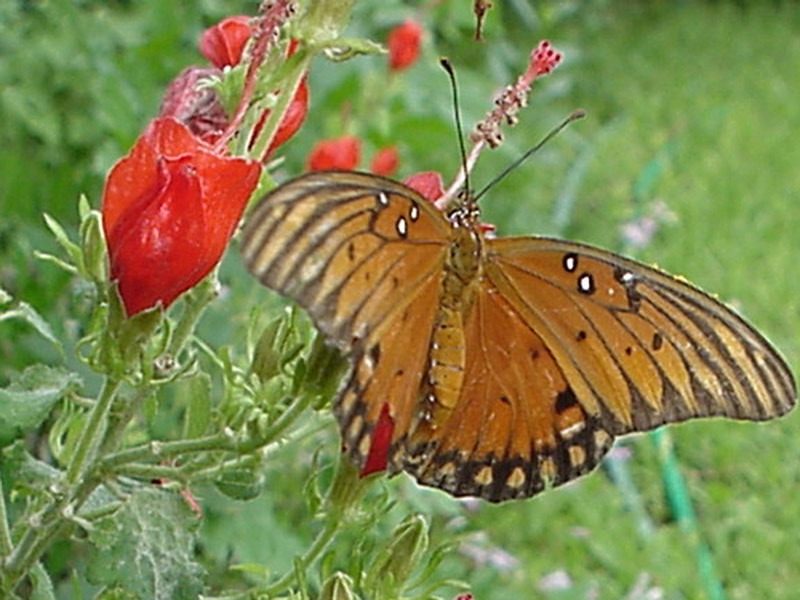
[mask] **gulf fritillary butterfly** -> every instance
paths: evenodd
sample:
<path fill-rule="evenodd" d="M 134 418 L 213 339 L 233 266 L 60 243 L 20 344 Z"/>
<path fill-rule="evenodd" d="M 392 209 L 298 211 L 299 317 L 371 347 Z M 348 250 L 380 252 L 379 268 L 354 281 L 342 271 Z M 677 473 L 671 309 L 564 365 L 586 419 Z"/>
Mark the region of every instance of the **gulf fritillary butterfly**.
<path fill-rule="evenodd" d="M 352 365 L 334 404 L 346 451 L 364 473 L 386 468 L 391 472 L 407 471 L 423 484 L 438 487 L 456 496 L 479 496 L 494 502 L 527 497 L 591 471 L 610 448 L 615 436 L 692 418 L 719 415 L 739 419 L 764 420 L 786 413 L 796 401 L 795 383 L 788 366 L 767 340 L 725 305 L 687 283 L 648 266 L 592 246 L 544 237 L 487 238 L 480 228 L 478 205 L 469 198 L 446 215 L 406 185 L 371 174 L 330 171 L 304 175 L 269 192 L 250 215 L 243 235 L 243 252 L 248 268 L 261 282 L 301 305 L 328 339 L 348 356 Z"/>

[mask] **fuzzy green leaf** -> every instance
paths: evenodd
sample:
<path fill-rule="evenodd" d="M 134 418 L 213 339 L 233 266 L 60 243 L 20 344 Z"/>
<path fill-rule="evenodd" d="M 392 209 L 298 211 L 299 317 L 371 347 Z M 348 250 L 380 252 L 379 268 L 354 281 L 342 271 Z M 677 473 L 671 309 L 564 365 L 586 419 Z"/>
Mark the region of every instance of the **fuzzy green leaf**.
<path fill-rule="evenodd" d="M 25 433 L 37 427 L 46 417 L 54 405 L 71 387 L 79 384 L 80 380 L 76 374 L 65 370 L 41 365 L 35 365 L 28 368 L 20 375 L 14 378 L 7 387 L 0 389 L 0 446 L 6 446 Z"/>
<path fill-rule="evenodd" d="M 60 354 L 64 354 L 62 345 L 60 341 L 56 336 L 51 326 L 33 307 L 24 302 L 19 301 L 13 303 L 9 308 L 0 312 L 0 322 L 7 320 L 16 319 L 22 320 L 31 326 L 41 335 L 55 346 L 58 350 Z M 0 303 L 7 303 L 11 298 L 5 291 L 0 290 L 3 293 L 0 297 Z"/>
<path fill-rule="evenodd" d="M 198 521 L 179 494 L 155 489 L 146 489 L 134 493 L 120 510 L 113 515 L 97 520 L 89 538 L 93 545 L 86 577 L 91 583 L 107 586 L 110 590 L 122 589 L 131 595 L 125 598 L 148 600 L 195 600 L 203 587 L 203 570 L 193 559 L 194 536 Z"/>

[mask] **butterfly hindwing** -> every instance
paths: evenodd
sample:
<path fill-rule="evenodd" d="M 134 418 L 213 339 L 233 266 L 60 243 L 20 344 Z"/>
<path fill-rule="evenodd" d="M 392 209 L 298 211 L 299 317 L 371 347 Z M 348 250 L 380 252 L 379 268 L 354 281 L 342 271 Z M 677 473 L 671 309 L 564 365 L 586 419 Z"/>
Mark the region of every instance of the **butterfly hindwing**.
<path fill-rule="evenodd" d="M 409 438 L 405 468 L 423 483 L 441 488 L 457 496 L 472 495 L 495 501 L 532 496 L 549 486 L 558 486 L 593 469 L 614 440 L 596 418 L 588 414 L 579 403 L 544 342 L 525 322 L 489 281 L 484 280 L 470 292 L 475 295 L 464 323 L 465 358 L 463 383 L 456 403 L 451 410 L 432 410 L 432 419 L 423 421 Z"/>

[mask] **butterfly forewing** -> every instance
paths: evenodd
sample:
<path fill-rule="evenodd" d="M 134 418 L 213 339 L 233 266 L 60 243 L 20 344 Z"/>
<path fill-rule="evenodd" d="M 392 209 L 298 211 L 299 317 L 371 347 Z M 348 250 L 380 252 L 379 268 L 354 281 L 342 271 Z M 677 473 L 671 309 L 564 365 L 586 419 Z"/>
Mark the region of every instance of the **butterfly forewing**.
<path fill-rule="evenodd" d="M 254 210 L 244 230 L 242 251 L 249 270 L 266 285 L 296 301 L 308 311 L 317 326 L 343 350 L 350 350 L 355 339 L 363 338 L 389 316 L 413 300 L 422 282 L 433 273 L 441 273 L 446 248 L 447 222 L 429 203 L 407 187 L 387 179 L 354 173 L 326 172 L 307 175 L 278 188 L 264 198 Z"/>

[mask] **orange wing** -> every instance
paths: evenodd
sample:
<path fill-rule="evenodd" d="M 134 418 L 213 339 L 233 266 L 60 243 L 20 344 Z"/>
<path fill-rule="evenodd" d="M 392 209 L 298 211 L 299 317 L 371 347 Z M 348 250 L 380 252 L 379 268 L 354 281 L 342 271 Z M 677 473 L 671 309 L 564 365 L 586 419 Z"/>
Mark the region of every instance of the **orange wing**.
<path fill-rule="evenodd" d="M 292 299 L 307 310 L 315 324 L 340 349 L 349 352 L 361 344 L 364 338 L 415 300 L 422 286 L 429 278 L 441 275 L 450 225 L 430 203 L 407 187 L 391 180 L 369 174 L 330 171 L 307 174 L 279 187 L 264 197 L 249 216 L 243 233 L 242 252 L 249 270 L 265 285 Z M 429 309 L 435 311 L 438 295 Z"/>
<path fill-rule="evenodd" d="M 664 423 L 680 421 L 694 417 L 718 415 L 747 420 L 764 420 L 786 413 L 796 402 L 795 382 L 786 363 L 766 339 L 726 306 L 685 282 L 650 267 L 594 247 L 546 238 L 509 238 L 490 241 L 487 250 L 486 273 L 530 329 L 541 336 L 582 408 L 612 434 L 652 429 Z"/>
<path fill-rule="evenodd" d="M 433 419 L 422 419 L 407 439 L 402 465 L 422 483 L 439 487 L 457 496 L 474 495 L 496 502 L 508 499 L 529 497 L 549 486 L 557 486 L 593 469 L 614 440 L 595 416 L 589 415 L 576 399 L 547 345 L 494 286 L 484 279 L 475 292 L 474 303 L 464 325 L 466 356 L 463 385 L 458 401 L 452 409 L 433 412 Z"/>
<path fill-rule="evenodd" d="M 243 234 L 243 253 L 248 269 L 266 285 L 292 299 L 307 310 L 317 327 L 350 358 L 352 368 L 333 408 L 341 428 L 345 449 L 362 468 L 372 447 L 374 429 L 385 404 L 390 411 L 396 433 L 404 431 L 411 425 L 427 360 L 432 329 L 441 294 L 441 284 L 451 225 L 428 201 L 404 185 L 374 175 L 334 171 L 314 173 L 293 180 L 264 197 L 249 218 Z"/>

